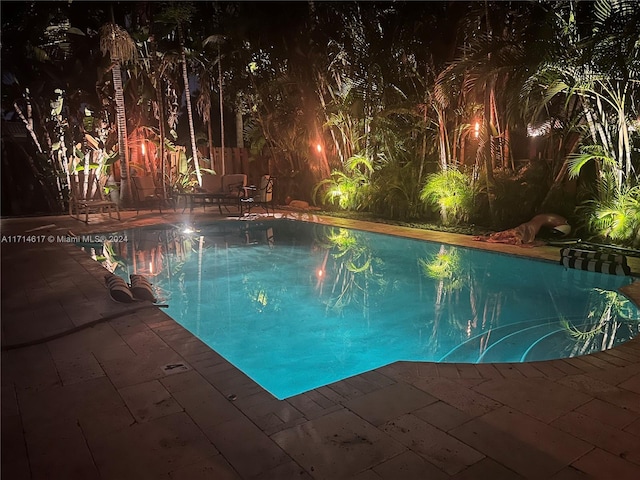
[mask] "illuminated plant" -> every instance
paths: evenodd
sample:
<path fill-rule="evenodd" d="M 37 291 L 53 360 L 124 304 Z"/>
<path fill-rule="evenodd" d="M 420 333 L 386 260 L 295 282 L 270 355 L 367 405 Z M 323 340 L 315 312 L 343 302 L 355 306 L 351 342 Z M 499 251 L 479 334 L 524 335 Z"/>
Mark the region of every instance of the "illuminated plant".
<path fill-rule="evenodd" d="M 440 251 L 429 259 L 419 259 L 418 262 L 424 274 L 428 277 L 441 282 L 447 291 L 457 290 L 465 284 L 461 275 L 461 260 L 457 249 L 453 248 L 447 249 L 442 247 Z"/>
<path fill-rule="evenodd" d="M 630 187 L 623 186 L 619 191 L 615 186 L 615 182 L 611 180 L 610 176 L 605 176 L 599 180 L 592 199 L 588 200 L 582 205 L 577 210 L 585 220 L 585 225 L 589 231 L 601 237 L 636 247 L 640 245 L 640 186 Z"/>
<path fill-rule="evenodd" d="M 324 188 L 324 202 L 336 205 L 345 210 L 359 210 L 369 205 L 367 201 L 370 185 L 370 176 L 373 171 L 373 166 L 371 160 L 362 155 L 356 155 L 349 158 L 345 165 L 345 172 L 334 170 L 329 178 L 322 181 L 317 184 L 314 190 L 313 197 L 315 198 L 319 190 Z"/>
<path fill-rule="evenodd" d="M 420 194 L 420 199 L 438 208 L 439 209 L 442 221 L 445 225 L 458 223 L 467 221 L 473 206 L 474 192 L 470 177 L 455 168 L 448 168 L 448 169 L 432 174 L 427 177 L 426 182 Z"/>

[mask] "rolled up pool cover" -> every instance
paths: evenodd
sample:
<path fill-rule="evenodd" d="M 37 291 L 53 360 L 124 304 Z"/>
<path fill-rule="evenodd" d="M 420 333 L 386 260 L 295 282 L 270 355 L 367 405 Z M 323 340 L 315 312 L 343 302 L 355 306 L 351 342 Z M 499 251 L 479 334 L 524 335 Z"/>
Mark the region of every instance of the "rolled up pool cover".
<path fill-rule="evenodd" d="M 565 248 L 561 250 L 561 258 L 560 263 L 566 267 L 588 271 L 612 274 L 615 275 L 630 275 L 630 268 L 628 267 L 626 257 L 623 255 L 569 248 Z"/>
<path fill-rule="evenodd" d="M 626 266 L 627 262 L 626 256 L 619 254 L 607 253 L 590 250 L 571 248 L 564 248 L 560 250 L 561 257 L 572 257 L 586 259 L 600 260 L 610 262 L 616 262 Z"/>

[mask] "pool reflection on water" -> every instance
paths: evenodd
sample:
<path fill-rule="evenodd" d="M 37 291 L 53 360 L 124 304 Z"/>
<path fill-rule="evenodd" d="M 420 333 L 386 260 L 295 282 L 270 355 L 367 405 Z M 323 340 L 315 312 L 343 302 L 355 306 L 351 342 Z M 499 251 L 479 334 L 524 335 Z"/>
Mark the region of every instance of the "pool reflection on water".
<path fill-rule="evenodd" d="M 107 268 L 126 278 L 133 273 L 145 275 L 153 284 L 159 300 L 169 305 L 169 315 L 280 400 L 399 360 L 473 363 L 534 361 L 576 356 L 604 350 L 630 339 L 640 333 L 640 311 L 616 289 L 631 282 L 630 278 L 570 269 L 553 263 L 368 232 L 288 220 L 242 221 L 233 220 L 204 225 L 187 234 L 182 226 L 147 227 L 125 231 L 128 242 L 105 243 L 104 247 L 86 245 Z"/>

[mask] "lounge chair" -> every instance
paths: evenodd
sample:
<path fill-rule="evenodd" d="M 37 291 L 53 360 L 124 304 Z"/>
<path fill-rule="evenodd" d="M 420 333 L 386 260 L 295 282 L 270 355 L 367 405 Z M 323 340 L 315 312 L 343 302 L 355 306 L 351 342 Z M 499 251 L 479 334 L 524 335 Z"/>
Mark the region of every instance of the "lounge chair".
<path fill-rule="evenodd" d="M 269 175 L 262 175 L 259 186 L 248 187 L 246 196 L 240 199 L 241 215 L 245 213 L 250 213 L 252 208 L 256 206 L 261 206 L 269 215 L 269 207 L 271 207 L 272 214 L 274 212 L 273 193 L 275 178 Z"/>
<path fill-rule="evenodd" d="M 80 214 L 84 213 L 85 217 L 84 223 L 88 223 L 89 217 L 89 213 L 94 212 L 104 213 L 106 208 L 111 219 L 114 208 L 119 220 L 121 219 L 119 209 L 117 203 L 109 200 L 104 200 L 102 188 L 97 179 L 94 172 L 89 173 L 81 172 L 69 176 L 70 185 L 69 212 L 70 216 L 80 220 Z"/>

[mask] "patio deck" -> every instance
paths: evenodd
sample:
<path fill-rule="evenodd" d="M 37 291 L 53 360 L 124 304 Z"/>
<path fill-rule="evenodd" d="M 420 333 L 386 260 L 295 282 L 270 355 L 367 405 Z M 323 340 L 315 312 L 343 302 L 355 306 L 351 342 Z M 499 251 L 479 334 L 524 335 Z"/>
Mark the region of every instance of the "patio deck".
<path fill-rule="evenodd" d="M 521 364 L 444 364 L 400 362 L 281 401 L 277 400 L 166 315 L 159 307 L 136 309 L 110 301 L 103 280 L 104 269 L 70 243 L 2 243 L 2 346 L 27 345 L 2 351 L 2 479 L 196 480 L 201 479 L 520 479 L 640 479 L 640 337 L 606 352 L 571 359 Z M 162 222 L 181 222 L 182 215 L 123 212 L 123 223 L 94 214 L 88 226 L 67 216 L 2 220 L 2 235 L 21 235 L 39 226 L 38 235 L 80 234 Z M 475 242 L 466 236 L 429 232 L 349 220 L 315 218 L 336 224 L 558 261 L 558 249 L 549 247 L 524 248 Z M 204 213 L 194 211 L 195 220 L 220 217 L 211 209 Z M 77 331 L 43 343 L 37 340 L 71 330 Z M 637 282 L 631 295 L 640 304 Z"/>

